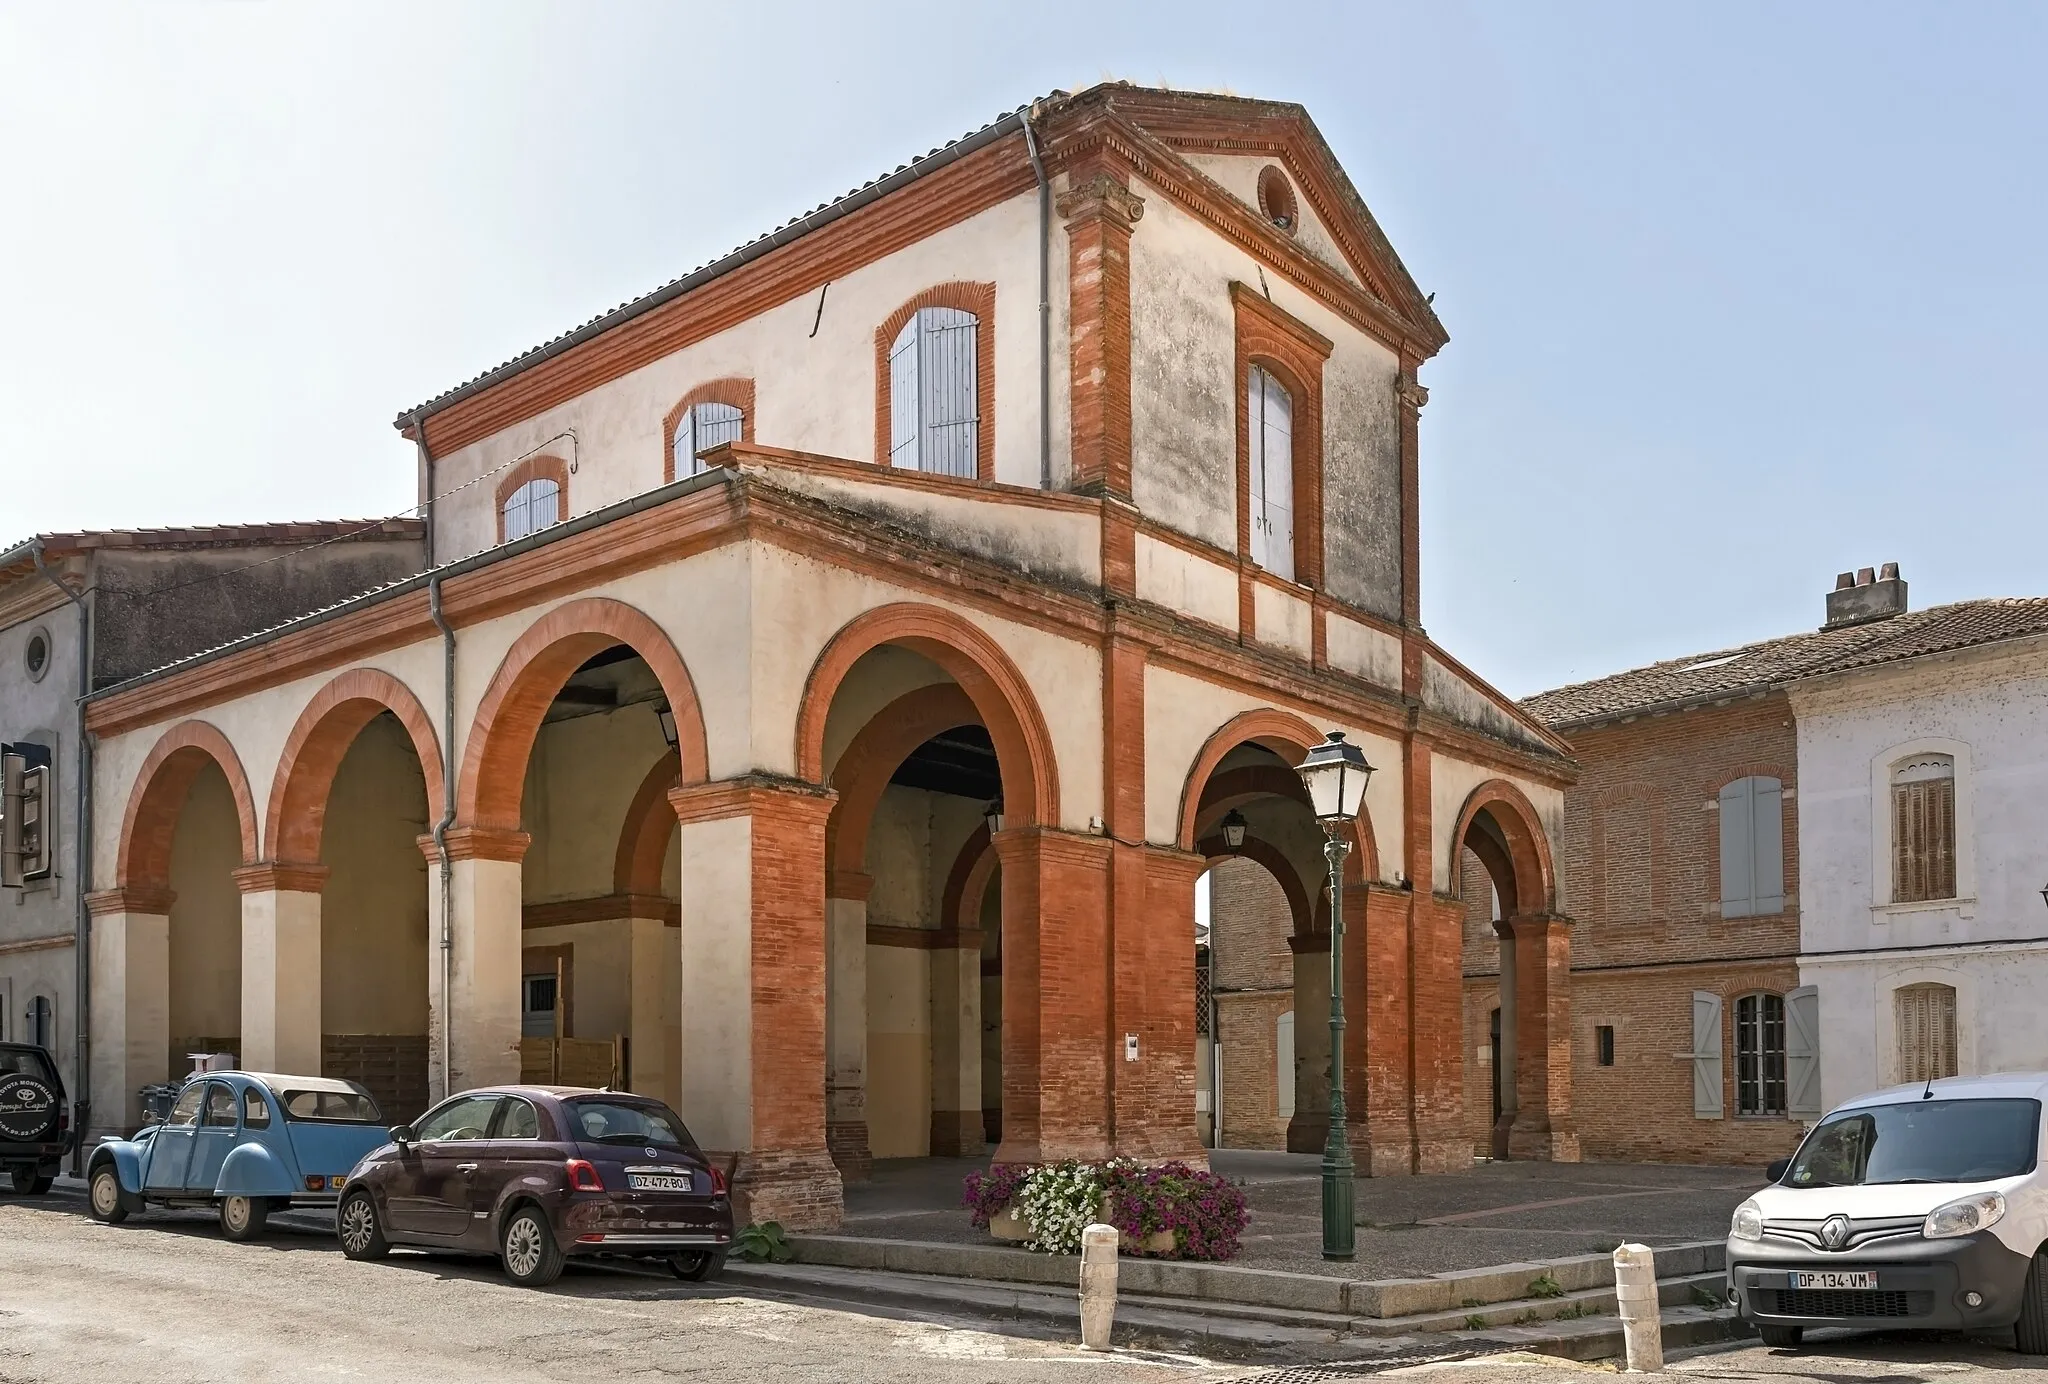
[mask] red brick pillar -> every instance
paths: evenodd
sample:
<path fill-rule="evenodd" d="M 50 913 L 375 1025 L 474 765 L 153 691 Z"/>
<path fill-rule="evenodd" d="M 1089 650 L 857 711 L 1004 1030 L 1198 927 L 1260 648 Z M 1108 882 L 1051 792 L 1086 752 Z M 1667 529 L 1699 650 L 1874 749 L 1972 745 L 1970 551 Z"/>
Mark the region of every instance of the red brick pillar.
<path fill-rule="evenodd" d="M 1570 920 L 1551 914 L 1521 914 L 1507 921 L 1514 938 L 1517 1109 L 1509 1135 L 1509 1155 L 1516 1159 L 1577 1162 L 1580 1149 L 1571 1116 L 1571 1045 L 1569 1008 Z"/>
<path fill-rule="evenodd" d="M 1410 1094 L 1409 897 L 1406 891 L 1357 881 L 1355 866 L 1347 860 L 1344 944 L 1347 1102 L 1350 1139 L 1356 1168 L 1360 1176 L 1390 1176 L 1412 1173 L 1414 1135 Z"/>
<path fill-rule="evenodd" d="M 1108 1069 L 1112 982 L 1109 940 L 1110 843 L 1106 839 L 1032 826 L 1007 830 L 992 838 L 1001 864 L 1003 924 L 1003 1140 L 993 1160 L 998 1163 L 1039 1163 L 1069 1158 L 1100 1159 L 1109 1155 L 1111 1110 Z"/>
<path fill-rule="evenodd" d="M 1471 1166 L 1472 1149 L 1464 1118 L 1464 1037 L 1462 953 L 1464 911 L 1459 901 L 1417 891 L 1413 894 L 1413 1053 L 1412 1080 L 1415 1133 L 1415 1169 L 1420 1173 L 1453 1171 Z"/>
<path fill-rule="evenodd" d="M 1147 1160 L 1179 1159 L 1201 1167 L 1208 1163 L 1195 1126 L 1196 1070 L 1194 929 L 1195 887 L 1208 862 L 1201 856 L 1160 847 L 1118 847 L 1119 852 L 1130 851 L 1142 870 L 1142 894 L 1133 902 L 1120 893 L 1116 899 L 1118 1019 L 1113 1067 L 1117 1075 L 1117 1153 Z M 1141 1037 L 1138 1062 L 1127 1061 L 1121 1034 L 1133 1032 Z"/>
<path fill-rule="evenodd" d="M 1080 493 L 1131 499 L 1131 300 L 1129 255 L 1132 227 L 1142 216 L 1143 200 L 1132 193 L 1120 175 L 1076 168 L 1069 189 L 1058 198 L 1057 211 L 1065 221 L 1070 251 L 1070 404 L 1072 468 L 1071 488 Z"/>
<path fill-rule="evenodd" d="M 1296 1057 L 1295 1111 L 1287 1126 L 1286 1149 L 1294 1153 L 1321 1153 L 1327 1143 L 1329 1120 L 1328 1097 L 1329 1053 L 1329 933 L 1325 931 L 1288 938 L 1295 968 Z"/>
<path fill-rule="evenodd" d="M 792 1230 L 837 1227 L 843 1211 L 842 1180 L 827 1148 L 825 1113 L 825 825 L 834 799 L 829 793 L 776 781 L 734 780 L 678 788 L 669 793 L 681 826 L 683 984 L 682 1112 L 706 1147 L 736 1152 L 735 1215 L 738 1222 L 776 1220 Z"/>

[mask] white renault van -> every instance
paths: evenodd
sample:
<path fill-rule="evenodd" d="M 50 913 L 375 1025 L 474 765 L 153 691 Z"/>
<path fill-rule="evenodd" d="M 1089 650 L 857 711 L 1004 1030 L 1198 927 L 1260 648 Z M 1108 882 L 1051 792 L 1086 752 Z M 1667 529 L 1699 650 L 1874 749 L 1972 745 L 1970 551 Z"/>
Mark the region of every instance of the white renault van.
<path fill-rule="evenodd" d="M 2013 1326 L 2019 1351 L 2048 1355 L 2048 1177 L 2040 1166 L 2048 1072 L 1944 1079 L 1866 1094 L 1832 1112 L 1808 1134 L 1793 1157 L 1771 1165 L 1772 1184 L 1735 1210 L 1727 1246 L 1728 1277 L 1739 1315 L 1758 1326 L 1766 1345 L 1796 1348 L 1806 1327 L 1985 1330 Z"/>

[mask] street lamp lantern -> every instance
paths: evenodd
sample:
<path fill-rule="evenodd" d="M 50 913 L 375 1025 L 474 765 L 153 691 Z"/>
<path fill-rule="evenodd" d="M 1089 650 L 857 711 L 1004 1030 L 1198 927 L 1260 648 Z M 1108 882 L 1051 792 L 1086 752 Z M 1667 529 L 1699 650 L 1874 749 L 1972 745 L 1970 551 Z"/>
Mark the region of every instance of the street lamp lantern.
<path fill-rule="evenodd" d="M 1308 792 L 1314 816 L 1326 827 L 1354 822 L 1360 814 L 1367 785 L 1374 770 L 1358 747 L 1347 742 L 1343 732 L 1331 731 L 1325 742 L 1312 750 L 1298 770 Z"/>
<path fill-rule="evenodd" d="M 666 697 L 656 698 L 653 706 L 662 736 L 671 750 L 678 749 L 679 739 L 674 711 Z"/>
<path fill-rule="evenodd" d="M 1330 1061 L 1329 1128 L 1322 1164 L 1322 1256 L 1328 1260 L 1350 1261 L 1355 1255 L 1354 1167 L 1349 1147 L 1344 1085 L 1343 931 L 1344 923 L 1342 867 L 1351 846 L 1349 832 L 1362 810 L 1365 792 L 1373 770 L 1359 748 L 1346 742 L 1343 733 L 1334 731 L 1308 754 L 1298 770 L 1309 796 L 1313 812 L 1324 829 L 1330 903 Z"/>
<path fill-rule="evenodd" d="M 1233 807 L 1220 822 L 1220 831 L 1226 848 L 1234 852 L 1240 850 L 1245 843 L 1248 827 L 1248 822 L 1241 812 Z"/>
<path fill-rule="evenodd" d="M 991 836 L 1001 833 L 1004 828 L 1004 806 L 1002 797 L 998 795 L 987 804 L 984 810 L 984 818 L 988 831 Z"/>

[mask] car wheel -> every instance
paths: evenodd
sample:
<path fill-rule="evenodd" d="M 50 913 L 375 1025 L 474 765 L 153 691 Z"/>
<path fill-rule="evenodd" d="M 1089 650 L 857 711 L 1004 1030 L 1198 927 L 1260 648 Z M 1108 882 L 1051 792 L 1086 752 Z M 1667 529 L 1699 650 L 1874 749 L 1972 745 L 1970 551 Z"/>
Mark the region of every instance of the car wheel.
<path fill-rule="evenodd" d="M 556 1281 L 564 1270 L 566 1259 L 556 1243 L 546 1216 L 536 1208 L 528 1206 L 516 1211 L 505 1226 L 501 1243 L 503 1264 L 509 1279 L 522 1286 L 543 1287 Z"/>
<path fill-rule="evenodd" d="M 37 1169 L 31 1166 L 18 1166 L 11 1170 L 11 1179 L 14 1192 L 18 1195 L 42 1195 L 47 1193 L 53 1184 L 53 1178 L 39 1173 Z"/>
<path fill-rule="evenodd" d="M 251 1241 L 263 1236 L 270 1208 L 268 1199 L 244 1196 L 228 1196 L 219 1203 L 219 1221 L 222 1232 L 228 1239 L 239 1242 Z"/>
<path fill-rule="evenodd" d="M 1764 1324 L 1760 1326 L 1760 1336 L 1766 1346 L 1777 1349 L 1798 1349 L 1803 1341 L 1803 1328 L 1795 1326 Z"/>
<path fill-rule="evenodd" d="M 350 1194 L 338 1210 L 336 1221 L 338 1238 L 346 1258 L 354 1260 L 369 1260 L 383 1258 L 390 1251 L 390 1245 L 381 1228 L 373 1199 L 367 1191 L 357 1191 Z"/>
<path fill-rule="evenodd" d="M 89 1185 L 89 1211 L 94 1219 L 109 1225 L 118 1224 L 127 1219 L 128 1211 L 115 1168 L 110 1164 L 103 1164 L 93 1172 Z"/>
<path fill-rule="evenodd" d="M 2020 1311 L 2014 1330 L 2016 1349 L 2023 1354 L 2039 1356 L 2048 1355 L 2048 1254 L 2037 1253 L 2031 1264 L 2023 1286 Z"/>
<path fill-rule="evenodd" d="M 716 1278 L 722 1273 L 727 1257 L 726 1251 L 721 1249 L 679 1255 L 669 1260 L 669 1266 L 676 1277 L 685 1281 L 702 1282 Z"/>

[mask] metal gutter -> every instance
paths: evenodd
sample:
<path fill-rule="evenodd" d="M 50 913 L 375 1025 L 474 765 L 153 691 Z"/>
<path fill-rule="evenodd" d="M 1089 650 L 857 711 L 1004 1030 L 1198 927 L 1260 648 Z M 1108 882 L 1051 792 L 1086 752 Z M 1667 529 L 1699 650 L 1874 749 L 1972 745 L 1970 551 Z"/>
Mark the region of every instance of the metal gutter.
<path fill-rule="evenodd" d="M 736 473 L 721 467 L 665 485 L 606 507 L 580 515 L 511 543 L 503 544 L 250 635 L 96 691 L 82 699 L 86 703 L 97 702 L 179 674 L 231 653 L 262 645 L 283 637 L 428 588 L 431 582 L 462 576 L 598 527 L 606 523 L 659 506 L 694 491 L 736 482 Z"/>
<path fill-rule="evenodd" d="M 1003 116 L 996 121 L 762 237 L 684 277 L 597 318 L 593 321 L 398 416 L 393 425 L 402 432 L 416 414 L 440 411 L 514 377 L 758 259 L 1023 129 L 1026 106 Z"/>

